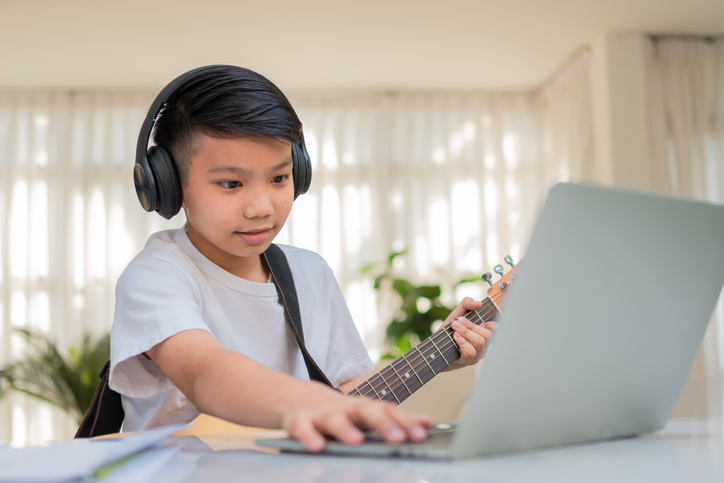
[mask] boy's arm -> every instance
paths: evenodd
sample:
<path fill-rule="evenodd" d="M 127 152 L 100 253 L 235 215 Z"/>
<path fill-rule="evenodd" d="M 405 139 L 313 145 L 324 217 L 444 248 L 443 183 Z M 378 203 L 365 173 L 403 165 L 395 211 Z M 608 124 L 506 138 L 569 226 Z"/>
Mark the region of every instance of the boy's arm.
<path fill-rule="evenodd" d="M 226 350 L 211 334 L 202 330 L 189 330 L 178 333 L 155 346 L 146 353 L 170 380 L 200 411 L 235 423 L 266 428 L 283 428 L 312 451 L 320 451 L 325 445 L 324 435 L 333 437 L 347 444 L 358 444 L 364 439 L 360 429 L 375 429 L 390 442 L 400 442 L 407 439 L 415 441 L 424 440 L 430 423 L 429 417 L 412 414 L 391 405 L 362 398 L 349 398 L 320 383 L 302 381 L 288 375 L 274 371 L 241 354 Z"/>

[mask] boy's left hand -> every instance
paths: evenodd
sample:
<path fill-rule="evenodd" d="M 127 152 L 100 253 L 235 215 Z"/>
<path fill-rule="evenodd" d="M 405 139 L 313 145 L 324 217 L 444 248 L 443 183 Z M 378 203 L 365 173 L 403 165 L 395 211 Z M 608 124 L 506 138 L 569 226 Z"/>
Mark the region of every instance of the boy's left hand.
<path fill-rule="evenodd" d="M 497 322 L 487 322 L 477 325 L 461 316 L 466 312 L 479 309 L 483 302 L 475 301 L 467 296 L 448 317 L 443 326 L 450 325 L 453 330 L 453 336 L 462 356 L 447 367 L 444 371 L 448 371 L 475 364 L 484 356 L 488 341 L 492 338 L 493 332 L 497 325 Z"/>

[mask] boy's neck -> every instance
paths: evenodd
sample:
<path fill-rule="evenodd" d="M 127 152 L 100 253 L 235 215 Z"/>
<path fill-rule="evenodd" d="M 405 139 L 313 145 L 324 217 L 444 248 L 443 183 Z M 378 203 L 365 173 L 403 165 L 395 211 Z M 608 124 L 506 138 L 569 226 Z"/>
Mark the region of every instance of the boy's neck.
<path fill-rule="evenodd" d="M 244 259 L 245 264 L 234 267 L 226 267 L 219 265 L 227 271 L 240 278 L 250 281 L 260 283 L 266 283 L 269 281 L 270 273 L 267 267 L 262 261 L 261 255 L 253 257 L 253 260 L 248 259 Z"/>
<path fill-rule="evenodd" d="M 250 281 L 260 283 L 268 283 L 271 272 L 263 261 L 261 255 L 257 255 L 248 257 L 234 257 L 216 248 L 216 247 L 197 235 L 194 230 L 189 230 L 187 226 L 186 231 L 189 239 L 199 252 L 219 267 L 240 278 Z"/>

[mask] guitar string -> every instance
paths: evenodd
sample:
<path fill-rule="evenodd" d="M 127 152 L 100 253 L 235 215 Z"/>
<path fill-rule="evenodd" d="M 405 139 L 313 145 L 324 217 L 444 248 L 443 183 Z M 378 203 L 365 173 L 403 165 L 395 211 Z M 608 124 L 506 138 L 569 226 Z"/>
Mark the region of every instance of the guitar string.
<path fill-rule="evenodd" d="M 363 392 L 359 390 L 359 385 L 355 390 L 359 396 L 369 396 L 374 393 L 375 397 L 383 400 L 385 399 L 378 394 L 383 392 L 383 396 L 386 396 L 385 386 L 392 391 L 392 395 L 395 400 L 399 400 L 395 391 L 403 385 L 410 394 L 412 393 L 397 372 L 394 362 L 387 366 L 363 383 L 360 386 L 367 384 L 371 390 Z M 433 337 L 441 335 L 445 331 L 450 331 L 447 337 L 441 338 L 447 343 L 449 339 L 451 343 L 443 346 L 441 342 L 442 349 L 434 347 L 442 357 L 444 351 L 457 344 L 452 339 L 450 335 L 453 332 L 448 324 L 440 330 L 415 347 L 417 353 L 409 358 L 403 357 L 405 361 L 412 371 L 420 381 L 422 387 L 427 381 L 423 382 L 417 374 L 417 370 L 428 366 L 431 371 L 434 375 L 438 375 L 434 370 L 423 354 L 425 350 L 430 349 Z M 473 319 L 470 315 L 474 315 L 480 323 L 488 322 L 485 317 L 498 312 L 494 305 L 491 307 L 487 307 L 485 312 L 481 318 L 480 311 L 483 308 L 471 311 L 463 315 L 467 318 Z M 384 377 L 383 372 L 387 372 L 390 367 L 394 371 L 399 383 L 393 382 L 391 386 Z M 379 381 L 371 381 L 374 379 L 381 379 L 382 384 L 378 384 Z M 451 364 L 449 362 L 443 370 Z M 406 373 L 409 379 L 409 371 Z M 493 298 L 488 298 L 494 302 Z M 417 365 L 421 361 L 423 362 Z"/>
<path fill-rule="evenodd" d="M 410 369 L 420 383 L 420 387 L 430 380 L 423 382 L 418 373 L 427 367 L 433 375 L 437 375 L 440 371 L 436 372 L 424 353 L 429 351 L 433 358 L 436 351 L 446 363 L 442 370 L 460 357 L 457 349 L 455 358 L 448 362 L 444 354 L 450 348 L 458 345 L 451 338 L 452 331 L 448 325 L 416 347 L 414 354 L 409 357 L 403 357 L 404 361 L 401 365 L 406 379 L 414 381 L 414 378 L 410 379 Z M 394 361 L 366 381 L 361 386 L 367 385 L 368 389 L 361 391 L 359 387 L 354 390 L 361 396 L 371 396 L 373 392 L 377 398 L 384 400 L 387 393 L 385 387 L 391 391 L 391 396 L 400 403 L 397 391 L 402 385 L 411 396 L 412 392 L 398 371 Z M 441 342 L 439 347 L 435 347 L 434 338 L 439 338 L 447 343 L 445 345 Z M 474 315 L 482 322 L 487 321 L 476 314 Z M 447 332 L 447 337 L 440 337 L 443 332 Z M 389 377 L 392 382 L 388 382 L 385 375 Z M 384 397 L 379 397 L 381 392 Z"/>
<path fill-rule="evenodd" d="M 417 370 L 428 366 L 434 375 L 438 374 L 432 368 L 423 353 L 427 350 L 433 348 L 445 359 L 443 353 L 453 346 L 458 346 L 452 338 L 450 326 L 446 325 L 437 332 L 415 347 L 417 354 L 408 358 L 402 357 L 418 379 Z M 395 400 L 399 400 L 395 391 L 404 385 L 408 393 L 412 393 L 398 373 L 393 364 L 400 358 L 381 370 L 354 389 L 350 395 L 360 395 L 364 397 L 374 394 L 377 398 L 384 400 L 379 394 L 386 387 L 392 391 L 392 395 Z M 504 294 L 500 293 L 492 297 L 486 298 L 493 302 L 489 307 L 485 307 L 485 313 L 481 312 L 483 308 L 469 311 L 462 316 L 470 319 L 476 319 L 481 323 L 488 322 L 487 316 L 499 313 L 494 302 Z M 382 372 L 387 372 L 391 368 L 397 377 L 398 383 L 388 383 Z M 437 336 L 441 335 L 444 331 L 448 331 L 448 337 L 441 337 L 445 344 L 441 342 L 439 347 L 435 345 L 432 339 Z M 366 384 L 371 388 L 364 392 L 358 388 Z M 420 380 L 421 386 L 427 383 Z M 448 362 L 444 370 L 452 362 Z M 409 380 L 409 371 L 406 372 Z"/>
<path fill-rule="evenodd" d="M 405 361 L 421 383 L 420 387 L 430 380 L 423 382 L 422 381 L 417 374 L 416 369 L 424 368 L 427 365 L 435 376 L 438 373 L 436 373 L 423 354 L 427 349 L 431 349 L 430 344 L 434 346 L 441 355 L 449 348 L 457 345 L 449 334 L 454 331 L 451 330 L 449 324 L 437 332 L 415 347 L 417 353 L 409 358 L 403 357 Z M 411 394 L 412 393 L 398 373 L 394 365 L 394 362 L 380 371 L 356 388 L 357 394 L 364 396 L 369 396 L 374 392 L 376 397 L 383 400 L 385 399 L 379 396 L 378 392 L 385 392 L 384 396 L 386 396 L 385 386 L 393 391 L 392 396 L 399 401 L 395 392 L 401 385 L 405 385 L 406 390 Z M 500 293 L 498 295 L 487 298 L 493 302 L 492 307 L 486 307 L 482 317 L 481 316 L 483 307 L 472 311 L 468 311 L 464 316 L 474 319 L 470 315 L 474 315 L 480 323 L 488 322 L 485 317 L 499 312 L 498 311 L 494 301 L 499 298 L 504 294 Z M 397 377 L 399 383 L 397 384 L 390 385 L 385 378 L 383 372 L 389 372 L 390 367 Z M 442 350 L 436 346 L 433 341 L 433 338 L 441 335 L 443 331 L 447 331 L 448 338 L 441 337 L 446 343 L 443 347 Z M 366 383 L 371 390 L 367 390 L 365 393 L 358 389 Z M 373 379 L 381 379 L 382 384 L 377 384 L 380 380 L 374 381 L 375 385 L 370 381 Z M 451 364 L 448 362 L 443 370 Z M 416 364 L 421 361 L 425 362 L 422 364 Z M 448 340 L 450 340 L 452 344 L 447 344 Z M 409 373 L 407 373 L 409 379 Z"/>
<path fill-rule="evenodd" d="M 424 367 L 429 364 L 426 357 L 422 355 L 427 349 L 431 349 L 430 344 L 444 357 L 443 352 L 453 346 L 458 346 L 457 345 L 449 334 L 453 332 L 448 324 L 440 330 L 415 347 L 417 353 L 409 358 L 404 357 L 405 361 L 412 371 L 417 375 L 416 370 Z M 374 391 L 378 398 L 377 389 L 381 390 L 386 386 L 392 390 L 401 387 L 398 383 L 393 389 L 387 382 L 384 377 L 383 372 L 387 372 L 390 367 L 396 374 L 397 372 L 394 366 L 394 362 L 385 368 L 384 368 L 366 381 L 360 385 L 362 386 L 366 383 L 372 389 L 364 393 L 359 390 L 359 385 L 356 389 L 360 395 L 366 396 L 369 395 Z M 472 319 L 473 323 L 476 319 L 481 323 L 488 322 L 487 317 L 498 312 L 494 304 L 489 304 L 493 306 L 485 307 L 485 311 L 481 317 L 481 312 L 483 308 L 470 311 L 463 315 L 467 318 Z M 443 345 L 441 342 L 442 349 L 434 345 L 433 338 L 441 335 L 444 331 L 448 331 L 448 338 L 442 337 L 442 340 L 447 344 Z M 377 376 L 381 376 L 382 384 L 373 385 L 369 382 Z M 397 374 L 399 379 L 404 385 L 404 380 Z M 433 373 L 436 375 L 435 371 L 430 367 Z M 493 298 L 487 297 L 492 301 L 494 302 Z M 421 361 L 425 362 L 422 364 L 417 364 Z M 449 345 L 448 341 L 452 342 Z M 472 315 L 476 317 L 471 317 Z"/>
<path fill-rule="evenodd" d="M 388 398 L 391 402 L 393 398 L 400 402 L 398 390 L 403 385 L 408 394 L 404 395 L 405 399 L 414 392 L 400 375 L 401 371 L 404 371 L 405 378 L 412 382 L 417 378 L 420 383 L 420 387 L 430 380 L 422 381 L 418 371 L 424 375 L 427 367 L 433 375 L 437 375 L 441 370 L 435 371 L 427 359 L 426 352 L 430 352 L 429 356 L 434 357 L 435 352 L 439 353 L 445 362 L 443 370 L 453 362 L 460 357 L 459 350 L 455 350 L 454 358 L 449 361 L 444 357 L 449 348 L 457 345 L 454 340 L 450 340 L 452 331 L 448 325 L 416 347 L 414 353 L 408 357 L 403 357 L 404 362 L 400 363 L 400 372 L 395 365 L 395 361 L 377 373 L 362 384 L 363 390 L 356 388 L 356 394 L 364 396 L 371 396 L 373 392 L 377 398 L 384 400 L 387 395 L 385 387 L 390 390 L 392 398 Z M 436 337 L 448 343 L 444 346 L 441 341 L 440 347 L 433 347 Z M 441 337 L 443 330 L 448 337 Z M 410 378 L 410 370 L 416 377 Z M 367 389 L 363 388 L 366 383 Z"/>
<path fill-rule="evenodd" d="M 412 394 L 410 390 L 395 368 L 394 363 L 404 358 L 404 360 L 420 382 L 420 388 L 430 380 L 423 382 L 417 373 L 416 369 L 423 369 L 428 366 L 434 377 L 439 373 L 434 370 L 423 354 L 425 350 L 431 349 L 430 343 L 443 358 L 447 364 L 442 370 L 444 370 L 452 363 L 446 361 L 443 353 L 453 346 L 459 347 L 450 334 L 454 332 L 448 324 L 414 348 L 417 349 L 416 353 L 408 359 L 404 355 L 391 363 L 361 384 L 350 393 L 350 395 L 356 395 L 352 393 L 357 390 L 357 395 L 366 396 L 370 396 L 373 392 L 378 399 L 385 400 L 384 397 L 379 397 L 378 390 L 386 396 L 385 386 L 392 391 L 393 398 L 399 402 L 399 400 L 395 391 L 403 384 L 409 394 L 405 398 Z M 481 323 L 490 322 L 485 318 L 491 315 L 499 314 L 499 308 L 495 302 L 505 294 L 501 292 L 496 295 L 487 297 L 483 302 L 488 300 L 492 302 L 485 310 L 481 317 L 484 308 L 469 311 L 462 315 L 472 320 L 471 313 Z M 383 372 L 389 372 L 390 367 L 395 374 L 399 383 L 390 385 L 385 378 Z M 446 344 L 441 350 L 433 341 L 433 338 L 440 335 L 447 331 L 448 338 L 441 337 Z M 363 393 L 358 387 L 366 385 L 371 389 Z M 460 357 L 458 349 L 457 356 L 453 361 Z M 421 361 L 424 363 L 417 365 L 413 365 Z M 406 372 L 407 378 L 409 379 L 409 373 Z M 447 344 L 449 339 L 452 344 Z M 393 376 L 390 372 L 387 376 Z M 382 384 L 376 384 L 381 380 Z M 475 319 L 470 321 L 475 323 Z M 371 381 L 374 379 L 379 379 L 376 381 Z"/>

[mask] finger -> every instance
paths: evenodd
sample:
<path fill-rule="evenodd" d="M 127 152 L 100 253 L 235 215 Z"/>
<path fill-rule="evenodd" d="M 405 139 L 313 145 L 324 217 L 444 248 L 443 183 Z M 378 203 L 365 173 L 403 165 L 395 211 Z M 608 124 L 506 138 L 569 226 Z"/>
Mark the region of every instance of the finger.
<path fill-rule="evenodd" d="M 329 414 L 324 415 L 316 419 L 316 428 L 325 435 L 330 436 L 345 444 L 354 445 L 361 443 L 364 438 L 362 431 L 356 426 L 352 422 L 344 411 L 340 410 Z"/>
<path fill-rule="evenodd" d="M 451 326 L 456 333 L 458 333 L 476 348 L 483 348 L 487 338 L 493 334 L 489 329 L 475 325 L 471 322 L 463 317 L 460 317 L 451 323 Z"/>
<path fill-rule="evenodd" d="M 486 340 L 492 336 L 492 330 L 488 326 L 489 323 L 483 323 L 477 324 L 469 320 L 464 317 L 459 317 L 458 320 L 465 328 L 472 332 L 473 332 L 486 339 Z"/>
<path fill-rule="evenodd" d="M 469 297 L 465 297 L 461 302 L 450 314 L 445 320 L 445 324 L 449 323 L 454 319 L 460 316 L 469 311 L 478 309 L 482 306 L 482 302 L 476 301 Z"/>
<path fill-rule="evenodd" d="M 306 415 L 301 415 L 283 423 L 283 428 L 295 439 L 301 442 L 306 448 L 312 452 L 319 452 L 325 447 L 325 439 L 321 433 L 314 428 L 311 417 L 307 417 Z"/>
<path fill-rule="evenodd" d="M 478 351 L 459 333 L 455 331 L 454 336 L 455 340 L 458 346 L 458 349 L 460 353 L 460 358 L 457 362 L 459 366 L 470 365 L 475 358 Z"/>
<path fill-rule="evenodd" d="M 354 413 L 353 420 L 357 425 L 368 427 L 377 431 L 387 442 L 396 443 L 400 443 L 408 439 L 420 441 L 426 438 L 426 428 L 432 422 L 426 417 L 418 415 L 413 415 L 388 404 L 382 404 L 375 402 L 367 402 L 366 405 L 360 407 L 358 411 Z"/>
<path fill-rule="evenodd" d="M 453 321 L 452 325 L 457 343 L 461 354 L 461 364 L 466 365 L 477 363 L 484 355 L 487 344 L 487 340 L 492 337 L 492 331 L 486 328 L 478 326 L 461 317 Z"/>
<path fill-rule="evenodd" d="M 427 436 L 427 429 L 432 425 L 432 421 L 430 417 L 425 415 L 410 413 L 401 410 L 396 407 L 389 407 L 388 411 L 390 415 L 396 422 L 406 433 L 408 439 L 417 442 L 425 440 Z"/>
<path fill-rule="evenodd" d="M 367 427 L 378 432 L 386 441 L 393 443 L 403 442 L 406 437 L 404 431 L 388 413 L 384 404 L 370 402 L 362 406 L 354 413 L 351 416 L 353 420 L 358 426 Z"/>

